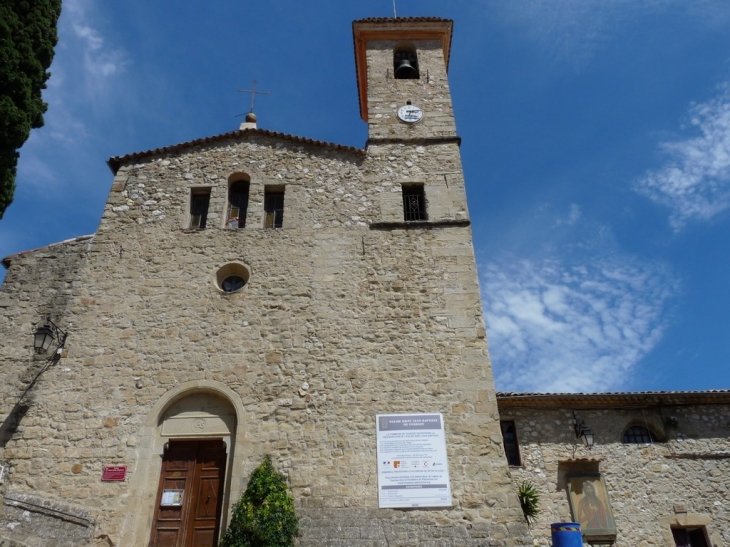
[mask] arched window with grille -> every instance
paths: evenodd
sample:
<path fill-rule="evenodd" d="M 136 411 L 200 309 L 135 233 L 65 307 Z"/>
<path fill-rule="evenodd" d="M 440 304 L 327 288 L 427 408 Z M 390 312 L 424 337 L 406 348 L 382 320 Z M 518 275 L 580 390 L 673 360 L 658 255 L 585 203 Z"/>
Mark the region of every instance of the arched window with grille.
<path fill-rule="evenodd" d="M 228 195 L 228 219 L 226 224 L 226 228 L 233 229 L 245 227 L 249 196 L 249 190 L 250 184 L 248 180 L 242 179 L 230 183 Z"/>
<path fill-rule="evenodd" d="M 650 444 L 656 442 L 656 438 L 647 427 L 636 425 L 627 428 L 623 433 L 622 442 L 625 444 Z"/>

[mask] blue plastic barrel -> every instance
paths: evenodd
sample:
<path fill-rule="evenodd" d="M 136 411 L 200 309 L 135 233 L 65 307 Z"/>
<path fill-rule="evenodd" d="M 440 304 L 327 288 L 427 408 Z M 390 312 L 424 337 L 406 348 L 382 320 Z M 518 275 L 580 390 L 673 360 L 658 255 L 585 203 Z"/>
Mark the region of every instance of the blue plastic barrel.
<path fill-rule="evenodd" d="M 571 522 L 564 522 L 560 523 L 555 523 L 551 524 L 551 529 L 552 547 L 583 547 L 582 535 L 579 523 Z"/>

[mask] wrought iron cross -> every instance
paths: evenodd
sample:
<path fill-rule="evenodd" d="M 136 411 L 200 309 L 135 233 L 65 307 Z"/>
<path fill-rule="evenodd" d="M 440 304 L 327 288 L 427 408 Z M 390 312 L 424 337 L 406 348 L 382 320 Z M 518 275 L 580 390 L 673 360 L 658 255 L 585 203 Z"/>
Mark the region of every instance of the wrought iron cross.
<path fill-rule="evenodd" d="M 245 89 L 237 89 L 238 92 L 251 93 L 251 107 L 250 112 L 253 112 L 254 108 L 255 94 L 271 94 L 267 91 L 256 91 L 256 84 L 257 84 L 256 80 L 252 80 L 252 89 L 249 90 Z"/>

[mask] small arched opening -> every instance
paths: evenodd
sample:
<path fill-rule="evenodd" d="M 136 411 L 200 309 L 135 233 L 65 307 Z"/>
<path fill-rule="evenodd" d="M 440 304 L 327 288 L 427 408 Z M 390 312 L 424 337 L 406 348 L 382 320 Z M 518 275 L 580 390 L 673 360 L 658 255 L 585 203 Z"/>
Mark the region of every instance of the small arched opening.
<path fill-rule="evenodd" d="M 655 435 L 646 427 L 639 425 L 631 425 L 625 429 L 622 438 L 622 444 L 651 444 L 657 441 Z"/>
<path fill-rule="evenodd" d="M 395 45 L 393 58 L 394 68 L 394 75 L 396 79 L 420 79 L 419 65 L 416 48 L 411 42 L 401 42 Z"/>
<path fill-rule="evenodd" d="M 233 229 L 245 228 L 249 197 L 250 185 L 250 177 L 244 173 L 235 173 L 228 177 L 229 184 L 228 195 L 228 203 L 226 228 Z"/>

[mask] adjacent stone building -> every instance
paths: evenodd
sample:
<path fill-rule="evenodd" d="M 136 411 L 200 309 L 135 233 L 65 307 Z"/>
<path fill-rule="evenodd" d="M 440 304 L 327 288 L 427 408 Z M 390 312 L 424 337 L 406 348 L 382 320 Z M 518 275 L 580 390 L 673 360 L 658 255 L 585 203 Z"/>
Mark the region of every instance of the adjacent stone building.
<path fill-rule="evenodd" d="M 550 546 L 550 523 L 580 520 L 588 544 L 627 547 L 722 547 L 730 544 L 730 391 L 583 394 L 498 393 L 498 401 L 506 452 L 516 486 L 526 480 L 537 488 L 540 498 L 540 511 L 532 529 L 536 546 Z M 586 427 L 593 436 L 593 447 L 588 449 L 578 436 Z"/>
<path fill-rule="evenodd" d="M 253 115 L 237 131 L 108 160 L 115 178 L 97 233 L 4 258 L 7 273 L 0 295 L 0 403 L 2 407 L 0 462 L 5 470 L 1 487 L 0 546 L 212 546 L 227 524 L 230 507 L 245 487 L 248 476 L 267 453 L 289 480 L 300 519 L 300 546 L 512 546 L 532 544 L 503 453 L 455 125 L 447 77 L 453 22 L 434 18 L 364 19 L 353 24 L 357 83 L 362 117 L 368 124 L 369 138 L 363 150 L 259 129 Z M 443 413 L 453 506 L 426 510 L 379 509 L 375 418 L 378 413 Z M 54 338 L 45 352 L 34 354 L 32 333 L 47 323 Z"/>

